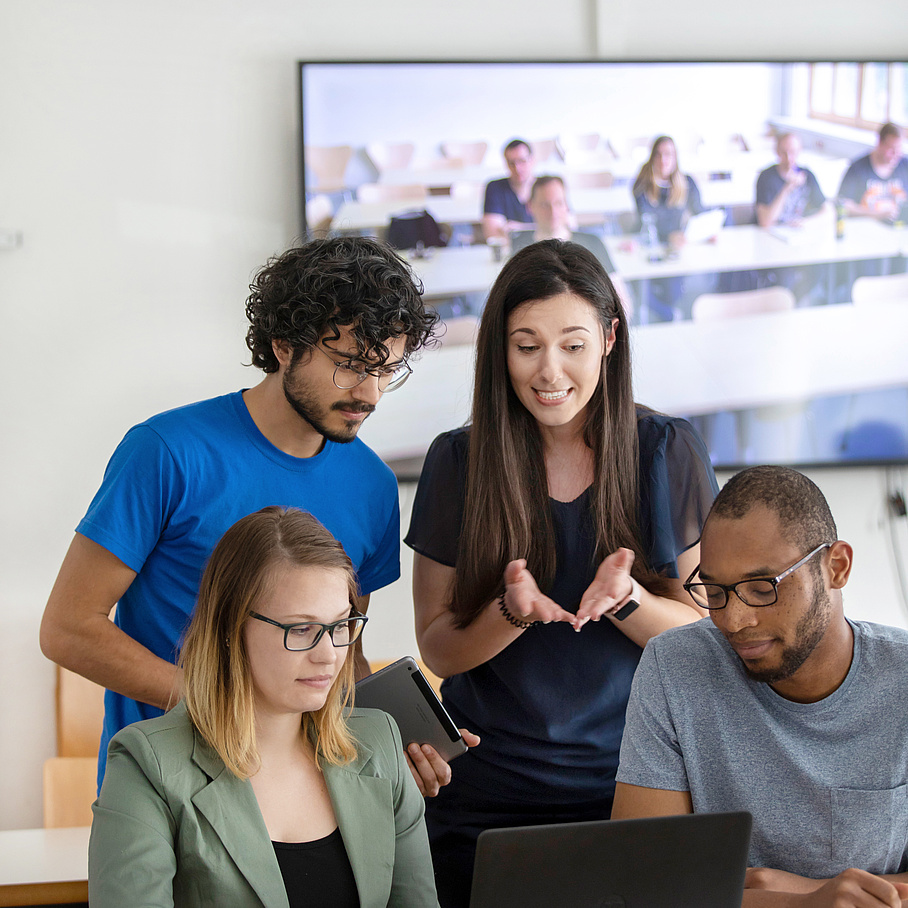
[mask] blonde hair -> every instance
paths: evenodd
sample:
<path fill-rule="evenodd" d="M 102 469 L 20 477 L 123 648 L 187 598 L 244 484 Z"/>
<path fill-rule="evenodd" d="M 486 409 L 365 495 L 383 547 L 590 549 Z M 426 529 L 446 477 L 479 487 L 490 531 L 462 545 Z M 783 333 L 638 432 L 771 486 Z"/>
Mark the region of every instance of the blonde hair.
<path fill-rule="evenodd" d="M 353 565 L 340 544 L 314 517 L 297 509 L 271 506 L 242 518 L 226 532 L 213 551 L 202 577 L 197 606 L 184 640 L 180 662 L 184 672 L 184 700 L 193 725 L 233 774 L 244 780 L 256 771 L 259 762 L 255 731 L 254 693 L 243 629 L 250 613 L 269 591 L 275 569 L 282 564 L 337 570 L 346 575 L 351 609 L 355 606 L 358 590 Z M 302 715 L 302 732 L 314 745 L 318 764 L 342 765 L 356 757 L 355 741 L 345 722 L 345 711 L 352 702 L 354 659 L 348 656 L 321 709 Z"/>
<path fill-rule="evenodd" d="M 675 148 L 675 167 L 669 178 L 669 191 L 666 203 L 668 207 L 675 208 L 683 207 L 687 204 L 688 190 L 688 182 L 683 173 L 679 169 L 675 144 L 671 137 L 663 135 L 656 138 L 652 146 L 649 158 L 642 168 L 633 186 L 633 195 L 644 194 L 651 204 L 656 205 L 659 200 L 659 190 L 654 173 L 654 161 L 659 145 L 669 141 Z"/>

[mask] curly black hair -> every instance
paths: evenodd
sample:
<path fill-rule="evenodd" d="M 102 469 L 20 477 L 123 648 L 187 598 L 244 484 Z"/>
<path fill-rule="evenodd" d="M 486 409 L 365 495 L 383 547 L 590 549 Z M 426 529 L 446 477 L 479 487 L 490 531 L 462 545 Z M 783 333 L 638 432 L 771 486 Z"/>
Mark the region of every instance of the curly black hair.
<path fill-rule="evenodd" d="M 405 357 L 429 343 L 439 316 L 433 309 L 426 309 L 421 296 L 422 286 L 405 262 L 386 245 L 366 237 L 339 237 L 311 241 L 273 257 L 255 274 L 245 306 L 250 325 L 245 340 L 252 354 L 252 364 L 267 373 L 277 372 L 279 365 L 272 348 L 272 340 L 285 340 L 293 349 L 295 359 L 323 338 L 338 340 L 340 326 L 348 327 L 357 344 L 357 353 L 381 365 L 391 356 L 386 341 L 406 336 Z"/>

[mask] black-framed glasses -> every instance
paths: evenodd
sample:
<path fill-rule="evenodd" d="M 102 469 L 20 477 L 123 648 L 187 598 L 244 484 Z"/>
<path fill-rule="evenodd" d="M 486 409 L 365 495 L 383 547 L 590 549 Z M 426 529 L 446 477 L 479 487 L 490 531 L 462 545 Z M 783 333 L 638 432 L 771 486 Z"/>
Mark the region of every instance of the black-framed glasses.
<path fill-rule="evenodd" d="M 312 649 L 319 643 L 323 635 L 327 632 L 334 647 L 345 647 L 351 645 L 360 637 L 368 617 L 354 611 L 349 617 L 330 624 L 314 622 L 283 624 L 275 621 L 254 611 L 249 611 L 251 617 L 282 629 L 284 633 L 284 648 L 294 652 Z"/>
<path fill-rule="evenodd" d="M 682 587 L 702 606 L 709 610 L 721 610 L 727 606 L 729 593 L 734 592 L 743 603 L 752 607 L 762 607 L 773 605 L 778 599 L 778 584 L 824 549 L 830 547 L 832 543 L 827 542 L 818 546 L 794 564 L 773 578 L 758 578 L 743 580 L 731 585 L 724 585 L 716 583 L 691 582 L 700 570 L 699 564 Z"/>
<path fill-rule="evenodd" d="M 377 377 L 379 390 L 384 393 L 398 389 L 406 382 L 412 372 L 411 367 L 404 361 L 382 366 L 372 366 L 362 360 L 352 357 L 345 357 L 340 360 L 334 358 L 344 355 L 326 348 L 316 343 L 317 348 L 334 363 L 333 382 L 338 389 L 347 390 L 359 385 L 369 376 Z"/>

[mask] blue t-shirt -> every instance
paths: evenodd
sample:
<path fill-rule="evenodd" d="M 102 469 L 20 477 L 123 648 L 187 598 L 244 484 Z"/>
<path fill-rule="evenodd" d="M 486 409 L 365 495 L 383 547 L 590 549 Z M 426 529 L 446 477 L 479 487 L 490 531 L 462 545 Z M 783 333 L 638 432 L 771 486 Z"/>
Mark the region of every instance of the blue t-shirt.
<path fill-rule="evenodd" d="M 533 219 L 526 205 L 521 203 L 507 178 L 489 182 L 486 187 L 483 214 L 501 214 L 509 221 L 524 223 L 532 223 Z"/>
<path fill-rule="evenodd" d="M 483 744 L 457 759 L 456 778 L 502 803 L 571 804 L 612 797 L 626 705 L 641 649 L 609 621 L 589 622 L 579 634 L 564 622 L 533 626 L 488 662 L 443 681 L 443 701 L 457 724 L 481 735 Z M 651 567 L 667 576 L 677 577 L 676 556 L 698 542 L 701 528 L 717 489 L 705 445 L 687 421 L 642 411 L 637 423 L 640 448 L 640 529 Z M 416 494 L 411 523 L 405 542 L 420 554 L 446 565 L 455 566 L 462 521 L 468 459 L 469 429 L 460 429 L 440 435 L 430 448 Z M 588 490 L 571 503 L 550 500 L 556 535 L 556 574 L 549 596 L 566 610 L 575 612 L 596 571 L 596 540 Z"/>
<path fill-rule="evenodd" d="M 116 625 L 159 657 L 175 663 L 181 639 L 194 608 L 205 562 L 223 533 L 240 518 L 269 505 L 295 506 L 314 514 L 343 545 L 356 570 L 363 595 L 395 581 L 399 575 L 399 506 L 396 480 L 390 469 L 359 439 L 343 445 L 326 441 L 320 453 L 310 458 L 294 458 L 275 447 L 259 431 L 246 408 L 241 391 L 156 415 L 131 429 L 111 457 L 100 488 L 76 531 L 108 550 L 138 574 L 118 604 L 115 616 Z M 109 738 L 126 724 L 160 715 L 162 710 L 107 690 L 99 767 L 102 774 Z"/>
<path fill-rule="evenodd" d="M 797 703 L 781 697 L 767 684 L 748 679 L 739 658 L 709 617 L 695 624 L 669 630 L 648 642 L 636 675 L 629 704 L 618 778 L 623 783 L 660 790 L 690 791 L 694 812 L 750 810 L 754 819 L 749 865 L 775 868 L 814 878 L 829 878 L 852 866 L 876 873 L 893 873 L 908 870 L 908 710 L 908 631 L 864 622 L 849 622 L 854 632 L 853 660 L 845 680 L 829 697 L 814 703 Z"/>

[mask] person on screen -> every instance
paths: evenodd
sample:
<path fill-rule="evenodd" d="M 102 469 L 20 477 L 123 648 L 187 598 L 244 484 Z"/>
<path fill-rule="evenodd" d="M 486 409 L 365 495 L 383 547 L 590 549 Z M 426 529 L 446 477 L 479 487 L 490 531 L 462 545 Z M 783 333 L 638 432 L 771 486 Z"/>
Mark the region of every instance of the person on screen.
<path fill-rule="evenodd" d="M 564 182 L 560 176 L 543 175 L 535 180 L 527 206 L 535 224 L 535 230 L 519 230 L 511 234 L 511 247 L 514 252 L 533 242 L 549 239 L 569 240 L 590 250 L 599 260 L 610 275 L 614 272 L 614 267 L 601 239 L 593 234 L 572 229 L 572 218 Z"/>
<path fill-rule="evenodd" d="M 351 908 L 437 905 L 424 818 L 424 800 L 408 770 L 397 727 L 390 716 L 378 710 L 348 710 L 353 694 L 354 662 L 348 655 L 368 619 L 357 612 L 357 574 L 342 547 L 314 517 L 300 510 L 270 506 L 240 519 L 218 541 L 201 580 L 198 603 L 183 645 L 184 700 L 166 715 L 131 725 L 114 736 L 107 753 L 108 767 L 94 813 L 89 850 L 89 897 L 93 908 L 122 908 L 127 905 L 228 906 L 286 905 L 290 908 Z"/>
<path fill-rule="evenodd" d="M 902 215 L 902 209 L 908 200 L 908 161 L 902 155 L 902 129 L 894 123 L 886 123 L 880 128 L 877 144 L 870 153 L 855 160 L 844 174 L 839 192 L 839 199 L 848 214 L 854 216 L 868 216 L 888 220 L 898 220 Z"/>
<path fill-rule="evenodd" d="M 675 143 L 671 137 L 663 135 L 654 140 L 649 158 L 642 168 L 633 185 L 633 195 L 641 222 L 646 215 L 653 216 L 660 243 L 678 246 L 684 243 L 683 230 L 689 216 L 703 211 L 699 190 L 693 178 L 682 173 L 679 168 Z"/>
<path fill-rule="evenodd" d="M 814 174 L 797 163 L 801 149 L 801 141 L 794 133 L 785 133 L 778 137 L 776 146 L 779 162 L 762 171 L 757 178 L 755 208 L 758 226 L 768 229 L 777 225 L 794 228 L 801 226 L 805 219 L 820 214 L 825 208 L 825 197 Z M 768 271 L 739 273 L 728 277 L 738 281 L 734 288 L 739 290 L 772 286 L 784 286 L 790 288 L 801 305 L 812 300 L 821 301 L 824 297 L 822 267 L 805 265 L 797 267 L 772 269 Z M 751 283 L 743 283 L 749 278 Z"/>
<path fill-rule="evenodd" d="M 776 147 L 779 162 L 762 171 L 757 178 L 755 211 L 759 227 L 767 228 L 776 225 L 799 226 L 804 219 L 820 212 L 825 205 L 825 197 L 814 174 L 809 169 L 798 166 L 798 157 L 801 151 L 801 142 L 798 136 L 792 133 L 785 133 L 778 137 Z"/>
<path fill-rule="evenodd" d="M 709 610 L 709 619 L 661 635 L 646 646 L 635 677 L 628 709 L 612 817 L 618 819 L 698 812 L 747 810 L 754 816 L 744 906 L 854 908 L 858 906 L 902 906 L 908 892 L 908 712 L 901 707 L 908 699 L 908 631 L 846 618 L 841 597 L 853 564 L 852 546 L 840 539 L 823 493 L 804 475 L 785 467 L 763 466 L 741 471 L 725 485 L 713 504 L 701 536 L 700 564 L 683 586 Z"/>
<path fill-rule="evenodd" d="M 107 745 L 114 733 L 129 723 L 159 715 L 180 699 L 181 673 L 176 665 L 180 638 L 191 616 L 204 564 L 220 536 L 240 517 L 273 503 L 303 507 L 324 522 L 341 540 L 356 566 L 361 592 L 359 609 L 365 613 L 371 593 L 399 577 L 399 503 L 396 477 L 356 435 L 383 395 L 402 385 L 410 373 L 409 358 L 429 341 L 438 316 L 426 308 L 407 264 L 385 245 L 365 237 L 340 237 L 304 243 L 270 259 L 255 275 L 245 307 L 249 323 L 246 339 L 254 365 L 266 374 L 256 386 L 153 416 L 130 430 L 111 457 L 101 487 L 79 525 L 46 606 L 39 636 L 46 657 L 108 688 L 99 760 L 99 783 Z M 451 770 L 436 754 L 429 764 L 420 753 L 415 767 L 427 794 L 448 779 Z M 369 674 L 369 664 L 357 649 L 357 676 Z"/>
<path fill-rule="evenodd" d="M 483 210 L 482 227 L 485 239 L 496 238 L 506 239 L 512 230 L 519 230 L 532 223 L 533 218 L 527 206 L 534 179 L 534 157 L 529 142 L 516 138 L 508 142 L 502 151 L 509 174 L 506 178 L 491 181 L 486 187 Z"/>
<path fill-rule="evenodd" d="M 426 809 L 441 905 L 456 908 L 468 905 L 476 839 L 484 828 L 608 818 L 626 702 L 643 644 L 665 628 L 697 620 L 703 614 L 681 588 L 681 579 L 697 564 L 700 527 L 717 488 L 706 448 L 688 422 L 659 414 L 633 403 L 628 321 L 603 266 L 589 250 L 570 242 L 545 239 L 513 254 L 492 288 L 479 328 L 472 425 L 439 435 L 428 452 L 416 494 L 406 543 L 414 550 L 414 596 L 417 638 L 423 659 L 441 678 L 444 703 L 457 722 L 467 721 L 484 737 L 482 746 L 456 759 L 452 783 Z"/>

